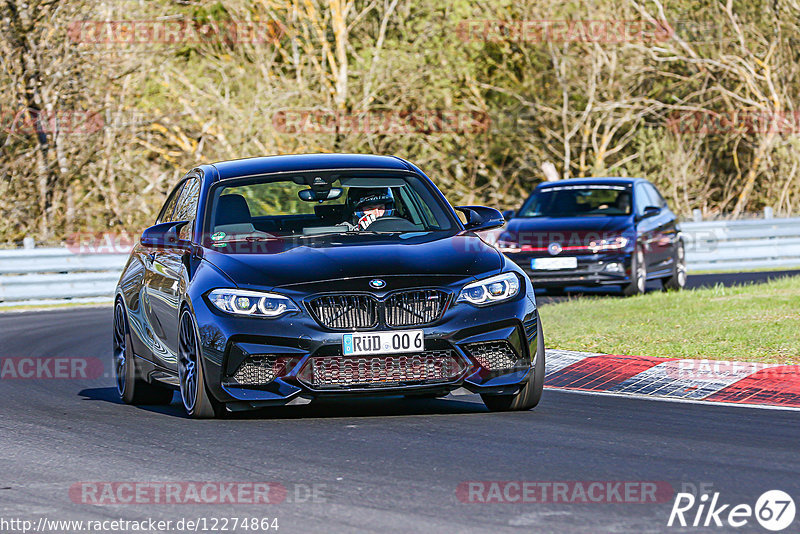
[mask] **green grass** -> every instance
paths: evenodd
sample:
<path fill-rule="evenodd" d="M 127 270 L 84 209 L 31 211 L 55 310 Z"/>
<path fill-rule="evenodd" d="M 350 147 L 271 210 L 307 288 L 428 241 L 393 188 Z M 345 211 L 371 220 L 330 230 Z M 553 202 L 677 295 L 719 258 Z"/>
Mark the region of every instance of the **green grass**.
<path fill-rule="evenodd" d="M 617 354 L 745 361 L 790 364 L 800 363 L 800 277 L 786 277 L 767 283 L 725 288 L 719 287 L 670 293 L 656 292 L 632 298 L 611 297 L 581 298 L 542 306 L 540 310 L 548 348 Z"/>

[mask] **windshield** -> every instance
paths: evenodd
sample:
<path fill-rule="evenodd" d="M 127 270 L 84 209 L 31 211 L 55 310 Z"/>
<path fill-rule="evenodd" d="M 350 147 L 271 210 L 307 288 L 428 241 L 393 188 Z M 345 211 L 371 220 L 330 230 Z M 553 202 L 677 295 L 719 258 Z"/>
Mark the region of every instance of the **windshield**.
<path fill-rule="evenodd" d="M 612 216 L 623 216 L 631 214 L 631 187 L 626 185 L 565 185 L 563 186 L 553 186 L 541 188 L 532 195 L 522 208 L 518 216 L 523 217 L 559 217 Z"/>
<path fill-rule="evenodd" d="M 344 233 L 355 235 L 361 234 L 447 231 L 454 227 L 454 221 L 431 190 L 419 177 L 401 174 L 386 176 L 365 175 L 345 176 L 320 173 L 307 173 L 296 176 L 276 175 L 232 181 L 216 187 L 213 194 L 209 229 L 212 242 L 238 240 L 281 239 Z"/>

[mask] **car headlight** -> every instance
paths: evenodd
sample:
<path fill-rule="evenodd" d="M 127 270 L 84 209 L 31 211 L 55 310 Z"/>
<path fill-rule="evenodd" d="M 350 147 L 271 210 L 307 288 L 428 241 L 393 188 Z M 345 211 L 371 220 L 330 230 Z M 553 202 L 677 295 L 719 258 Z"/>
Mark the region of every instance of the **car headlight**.
<path fill-rule="evenodd" d="M 520 287 L 520 280 L 515 273 L 510 272 L 473 282 L 463 287 L 457 299 L 457 302 L 467 302 L 474 305 L 481 306 L 493 304 L 511 299 L 519 293 Z"/>
<path fill-rule="evenodd" d="M 521 251 L 520 245 L 518 243 L 501 239 L 497 241 L 495 245 L 498 250 L 504 253 L 517 253 Z"/>
<path fill-rule="evenodd" d="M 208 294 L 209 301 L 221 311 L 236 315 L 276 318 L 288 312 L 299 311 L 299 309 L 289 298 L 279 294 L 235 289 L 215 289 Z"/>
<path fill-rule="evenodd" d="M 589 243 L 589 249 L 594 253 L 609 250 L 619 250 L 624 248 L 629 242 L 628 238 L 621 236 L 613 238 L 594 240 Z"/>

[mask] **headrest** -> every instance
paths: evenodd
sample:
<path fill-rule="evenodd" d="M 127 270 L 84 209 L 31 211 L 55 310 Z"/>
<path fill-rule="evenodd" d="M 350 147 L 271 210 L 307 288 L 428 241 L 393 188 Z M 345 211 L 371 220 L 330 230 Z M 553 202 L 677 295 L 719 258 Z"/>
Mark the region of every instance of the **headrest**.
<path fill-rule="evenodd" d="M 251 219 L 250 210 L 244 197 L 237 194 L 227 194 L 219 197 L 217 207 L 215 221 L 215 227 L 224 225 L 250 223 Z"/>

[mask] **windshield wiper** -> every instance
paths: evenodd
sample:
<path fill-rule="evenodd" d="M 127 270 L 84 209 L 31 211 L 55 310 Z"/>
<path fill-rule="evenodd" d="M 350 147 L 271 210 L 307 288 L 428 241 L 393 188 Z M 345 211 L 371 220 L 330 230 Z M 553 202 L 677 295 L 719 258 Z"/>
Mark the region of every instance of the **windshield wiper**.
<path fill-rule="evenodd" d="M 281 237 L 271 236 L 231 236 L 231 238 L 218 240 L 212 240 L 212 244 L 241 242 L 244 241 L 249 242 L 270 241 L 283 239 Z"/>

